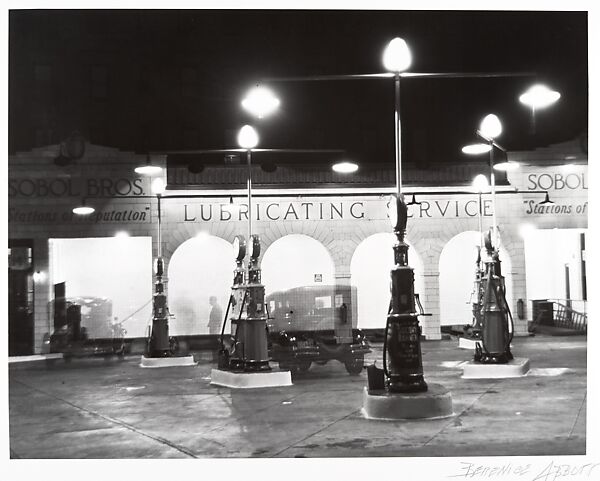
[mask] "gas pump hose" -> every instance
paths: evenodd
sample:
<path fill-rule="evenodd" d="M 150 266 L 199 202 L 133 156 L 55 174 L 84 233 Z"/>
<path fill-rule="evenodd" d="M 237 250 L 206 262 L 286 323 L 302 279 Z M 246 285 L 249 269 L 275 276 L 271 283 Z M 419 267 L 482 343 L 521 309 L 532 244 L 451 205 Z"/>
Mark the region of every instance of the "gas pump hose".
<path fill-rule="evenodd" d="M 383 366 L 384 374 L 388 380 L 390 378 L 388 369 L 387 368 L 387 343 L 389 324 L 389 315 L 392 310 L 392 301 L 391 299 L 388 311 L 388 315 L 386 319 L 386 324 L 384 332 L 383 356 Z"/>
<path fill-rule="evenodd" d="M 247 288 L 246 290 L 245 288 L 244 295 L 240 309 L 240 311 L 239 316 L 237 321 L 239 325 L 243 312 L 248 292 Z M 233 341 L 233 345 L 234 351 L 235 351 L 237 344 L 238 327 L 236 327 L 236 330 Z"/>
<path fill-rule="evenodd" d="M 228 316 L 229 310 L 231 306 L 233 298 L 233 297 L 234 296 L 230 295 L 228 302 L 224 319 L 220 335 L 220 345 L 222 350 L 224 347 L 224 333 Z"/>

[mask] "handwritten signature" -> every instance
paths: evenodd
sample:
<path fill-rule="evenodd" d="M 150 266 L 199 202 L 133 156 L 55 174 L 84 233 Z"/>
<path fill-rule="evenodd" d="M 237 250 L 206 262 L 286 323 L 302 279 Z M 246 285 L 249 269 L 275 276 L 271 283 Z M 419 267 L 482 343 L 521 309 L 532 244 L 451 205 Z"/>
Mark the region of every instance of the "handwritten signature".
<path fill-rule="evenodd" d="M 518 477 L 530 481 L 556 481 L 562 478 L 570 479 L 574 480 L 579 479 L 589 479 L 594 469 L 600 466 L 600 463 L 573 464 L 561 463 L 557 463 L 551 461 L 541 470 L 532 463 L 524 464 L 509 463 L 498 465 L 486 465 L 468 462 L 461 462 L 460 473 L 446 476 L 452 478 L 483 479 L 499 478 L 511 476 L 511 478 Z"/>

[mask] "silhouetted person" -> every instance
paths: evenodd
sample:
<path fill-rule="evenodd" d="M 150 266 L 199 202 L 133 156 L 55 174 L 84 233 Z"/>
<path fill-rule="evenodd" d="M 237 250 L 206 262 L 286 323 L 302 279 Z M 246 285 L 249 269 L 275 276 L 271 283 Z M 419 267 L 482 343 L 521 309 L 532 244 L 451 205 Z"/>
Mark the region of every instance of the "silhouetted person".
<path fill-rule="evenodd" d="M 221 326 L 223 321 L 223 314 L 222 309 L 218 303 L 216 296 L 209 296 L 209 302 L 211 309 L 209 315 L 209 320 L 208 324 L 209 334 L 220 334 L 221 330 Z"/>

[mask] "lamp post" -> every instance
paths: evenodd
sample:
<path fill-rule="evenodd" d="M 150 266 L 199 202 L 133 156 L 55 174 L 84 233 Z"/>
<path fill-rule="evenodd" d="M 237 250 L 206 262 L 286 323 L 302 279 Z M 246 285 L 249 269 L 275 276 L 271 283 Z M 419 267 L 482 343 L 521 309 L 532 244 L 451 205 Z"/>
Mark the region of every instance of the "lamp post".
<path fill-rule="evenodd" d="M 161 236 L 162 228 L 161 197 L 165 189 L 164 180 L 159 177 L 152 181 L 151 188 L 157 199 L 157 256 L 154 265 L 154 272 L 155 276 L 154 291 L 152 305 L 152 326 L 147 348 L 148 357 L 153 358 L 168 357 L 172 355 L 168 324 L 169 316 L 169 311 L 167 302 L 166 281 L 164 261 L 162 257 L 162 240 Z"/>
<path fill-rule="evenodd" d="M 502 125 L 498 117 L 494 114 L 489 114 L 481 121 L 480 128 L 477 133 L 485 140 L 489 143 L 489 152 L 490 184 L 492 200 L 492 225 L 494 246 L 497 247 L 498 243 L 498 232 L 496 212 L 496 193 L 494 167 L 494 139 L 502 133 Z"/>
<path fill-rule="evenodd" d="M 266 371 L 271 370 L 268 357 L 267 318 L 265 303 L 265 289 L 261 282 L 261 273 L 258 260 L 260 253 L 260 238 L 252 233 L 252 186 L 251 163 L 252 149 L 258 145 L 259 138 L 255 129 L 249 125 L 244 125 L 238 135 L 238 144 L 246 151 L 247 161 L 248 239 L 249 258 L 244 283 L 234 282 L 232 295 L 236 300 L 232 313 L 232 325 L 236 326 L 232 351 L 230 355 L 230 367 L 247 372 Z M 246 252 L 239 259 L 239 254 L 236 259 L 238 266 L 234 274 L 239 279 L 240 267 Z"/>
<path fill-rule="evenodd" d="M 510 349 L 512 334 L 509 330 L 509 317 L 512 322 L 512 317 L 505 296 L 505 283 L 501 273 L 501 264 L 499 256 L 499 232 L 497 222 L 497 214 L 494 155 L 494 147 L 499 147 L 495 140 L 502 132 L 502 125 L 499 118 L 493 114 L 489 114 L 484 117 L 477 132 L 479 136 L 488 142 L 489 148 L 489 159 L 490 185 L 492 201 L 492 224 L 491 231 L 482 239 L 486 249 L 485 272 L 482 282 L 484 285 L 483 292 L 478 292 L 478 300 L 482 325 L 481 332 L 481 343 L 476 342 L 474 361 L 484 364 L 504 364 L 513 359 Z M 482 228 L 480 219 L 480 233 Z"/>
<path fill-rule="evenodd" d="M 477 247 L 477 252 L 475 276 L 474 290 L 475 300 L 472 304 L 472 309 L 474 322 L 472 328 L 472 337 L 475 339 L 480 339 L 482 327 L 482 320 L 481 309 L 483 301 L 483 283 L 482 285 L 484 271 L 481 266 L 481 252 L 484 246 L 483 231 L 483 210 L 482 193 L 489 191 L 489 184 L 485 175 L 479 174 L 473 179 L 473 186 L 478 195 L 478 215 L 479 243 Z"/>
<path fill-rule="evenodd" d="M 241 129 L 238 135 L 238 144 L 246 151 L 247 169 L 247 189 L 248 211 L 248 240 L 252 235 L 252 174 L 251 165 L 252 149 L 258 145 L 259 138 L 255 129 L 249 125 L 244 125 Z"/>
<path fill-rule="evenodd" d="M 246 152 L 247 168 L 247 185 L 248 221 L 247 230 L 249 259 L 246 272 L 243 271 L 243 259 L 246 254 L 246 243 L 242 236 L 238 236 L 234 243 L 234 248 L 237 266 L 234 272 L 234 279 L 229 305 L 232 306 L 231 321 L 235 329 L 233 336 L 233 343 L 230 351 L 221 350 L 220 368 L 250 372 L 263 372 L 271 370 L 268 354 L 267 321 L 264 286 L 261 282 L 261 272 L 258 259 L 260 255 L 260 238 L 252 233 L 252 151 L 258 144 L 259 138 L 255 129 L 249 125 L 244 125 L 238 133 L 238 144 Z M 258 86 L 251 90 L 241 103 L 243 107 L 259 118 L 271 113 L 279 106 L 279 100 L 266 88 Z M 285 378 L 283 385 L 291 383 L 291 377 L 289 381 Z M 216 372 L 216 379 L 220 375 Z"/>
<path fill-rule="evenodd" d="M 407 208 L 402 191 L 400 89 L 400 73 L 409 67 L 411 62 L 411 55 L 405 40 L 395 37 L 384 50 L 383 61 L 385 68 L 394 74 L 395 109 L 394 114 L 396 186 L 396 195 L 390 204 L 391 209 L 390 216 L 396 241 L 393 247 L 394 253 L 394 266 L 391 271 L 391 304 L 386 323 L 384 342 L 384 361 L 383 365 L 387 380 L 386 386 L 389 392 L 394 393 L 423 392 L 428 390 L 424 379 L 420 341 L 421 331 L 416 310 L 414 292 L 414 272 L 408 263 L 408 246 L 404 240 L 408 215 Z"/>

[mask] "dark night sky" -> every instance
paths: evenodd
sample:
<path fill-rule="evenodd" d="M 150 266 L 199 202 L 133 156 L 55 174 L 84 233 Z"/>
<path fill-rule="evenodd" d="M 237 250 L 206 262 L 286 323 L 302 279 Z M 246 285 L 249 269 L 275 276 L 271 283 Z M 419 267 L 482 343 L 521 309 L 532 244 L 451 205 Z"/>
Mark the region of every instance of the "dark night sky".
<path fill-rule="evenodd" d="M 407 79 L 402 82 L 403 159 L 425 167 L 432 162 L 469 161 L 459 147 L 476 140 L 474 132 L 485 113 L 495 112 L 504 123 L 504 134 L 497 140 L 512 151 L 575 139 L 587 130 L 587 13 L 579 12 L 359 11 L 175 10 L 31 11 L 13 11 L 10 16 L 9 151 L 31 149 L 32 115 L 27 114 L 32 65 L 40 58 L 51 58 L 59 83 L 40 103 L 50 114 L 55 134 L 63 136 L 75 129 L 85 132 L 95 111 L 86 107 L 90 76 L 76 74 L 78 65 L 109 64 L 108 112 L 102 118 L 119 123 L 119 130 L 105 139 L 106 145 L 135 151 L 235 147 L 227 133 L 252 120 L 238 107 L 245 90 L 259 79 L 269 77 L 384 72 L 381 57 L 384 48 L 394 36 L 404 37 L 413 52 L 412 72 L 536 72 L 533 78 L 469 79 Z M 261 134 L 261 147 L 298 148 L 341 148 L 362 162 L 393 162 L 393 82 L 389 80 L 271 83 L 283 105 L 275 116 L 255 123 Z M 562 93 L 559 103 L 537 115 L 537 135 L 531 135 L 529 110 L 518 102 L 518 96 L 537 79 Z M 192 100 L 180 97 L 182 65 L 196 68 Z M 183 145 L 177 135 L 154 135 L 191 126 L 198 131 L 192 142 Z"/>

